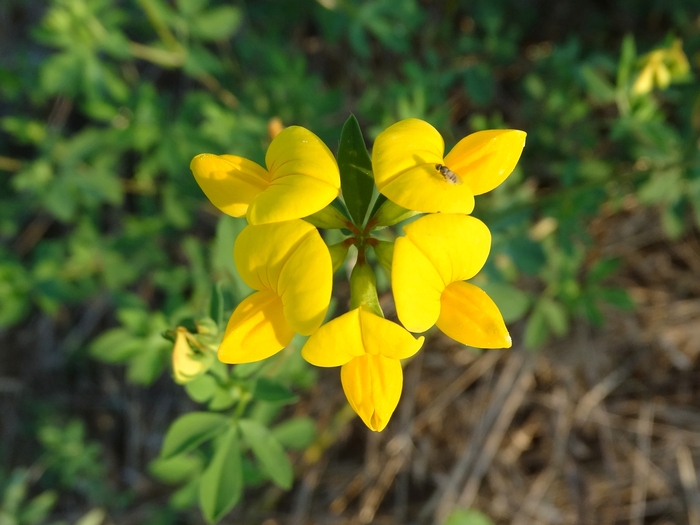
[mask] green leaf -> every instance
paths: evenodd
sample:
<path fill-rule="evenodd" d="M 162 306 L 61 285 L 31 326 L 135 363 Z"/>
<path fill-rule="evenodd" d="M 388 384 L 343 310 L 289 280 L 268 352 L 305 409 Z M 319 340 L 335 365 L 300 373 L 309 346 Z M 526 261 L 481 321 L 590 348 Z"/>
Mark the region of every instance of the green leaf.
<path fill-rule="evenodd" d="M 213 397 L 217 391 L 218 385 L 214 377 L 208 374 L 200 376 L 184 385 L 186 391 L 190 398 L 196 402 L 203 403 L 207 401 Z"/>
<path fill-rule="evenodd" d="M 228 430 L 215 445 L 216 449 L 212 460 L 200 478 L 199 495 L 200 506 L 205 517 L 209 523 L 215 523 L 228 513 L 239 500 L 242 494 L 243 484 L 240 445 L 237 427 L 231 426 Z"/>
<path fill-rule="evenodd" d="M 184 510 L 188 509 L 194 505 L 199 494 L 200 478 L 198 477 L 192 479 L 187 483 L 175 492 L 172 495 L 169 500 L 170 505 L 177 510 Z"/>
<path fill-rule="evenodd" d="M 546 342 L 549 332 L 546 318 L 538 302 L 538 306 L 534 309 L 527 322 L 524 337 L 524 345 L 530 349 L 536 349 Z"/>
<path fill-rule="evenodd" d="M 203 40 L 214 41 L 223 40 L 228 38 L 233 35 L 238 28 L 241 22 L 241 13 L 238 8 L 231 6 L 221 6 L 204 12 L 195 17 L 191 27 L 192 33 Z"/>
<path fill-rule="evenodd" d="M 583 65 L 581 68 L 581 74 L 587 86 L 589 94 L 597 102 L 603 104 L 613 102 L 615 99 L 616 93 L 614 88 L 610 82 L 590 65 Z"/>
<path fill-rule="evenodd" d="M 197 447 L 204 442 L 213 438 L 225 430 L 230 421 L 226 416 L 204 412 L 193 412 L 184 415 L 177 419 L 170 427 L 165 436 L 160 456 L 162 458 L 168 458 L 178 454 L 181 454 Z"/>
<path fill-rule="evenodd" d="M 562 336 L 566 334 L 568 330 L 568 317 L 566 309 L 560 302 L 545 297 L 541 297 L 539 301 L 538 307 L 543 313 L 548 325 L 552 332 L 558 336 Z"/>
<path fill-rule="evenodd" d="M 133 335 L 126 330 L 121 328 L 117 328 L 108 331 L 97 338 L 90 346 L 90 354 L 97 359 L 110 363 L 117 363 L 122 362 L 131 358 L 142 350 L 144 346 L 143 341 L 133 337 Z"/>
<path fill-rule="evenodd" d="M 190 479 L 201 471 L 203 461 L 199 455 L 193 455 L 179 454 L 166 459 L 161 457 L 156 458 L 148 464 L 148 470 L 153 476 L 166 483 L 179 483 Z"/>
<path fill-rule="evenodd" d="M 212 286 L 212 290 L 210 299 L 209 314 L 216 324 L 219 329 L 220 330 L 224 328 L 224 301 L 222 289 L 222 283 L 218 282 Z"/>
<path fill-rule="evenodd" d="M 620 265 L 620 259 L 601 259 L 593 265 L 588 273 L 587 280 L 590 283 L 598 283 L 618 269 Z"/>
<path fill-rule="evenodd" d="M 317 435 L 317 430 L 316 423 L 312 418 L 306 417 L 301 417 L 297 418 L 293 418 L 283 422 L 276 426 L 271 430 L 273 435 L 283 447 L 291 449 L 301 450 L 305 449 L 313 443 Z"/>
<path fill-rule="evenodd" d="M 57 500 L 57 494 L 53 491 L 45 491 L 31 500 L 21 512 L 19 521 L 24 525 L 35 525 L 44 520 L 52 510 Z"/>
<path fill-rule="evenodd" d="M 338 152 L 338 164 L 340 172 L 341 184 L 343 198 L 352 219 L 357 226 L 362 226 L 373 196 L 374 184 L 371 160 L 366 148 L 364 139 L 357 120 L 352 114 L 345 123 L 342 130 Z"/>
<path fill-rule="evenodd" d="M 442 525 L 493 525 L 493 521 L 484 514 L 478 511 L 471 509 L 456 509 L 450 513 Z"/>
<path fill-rule="evenodd" d="M 612 305 L 625 310 L 631 310 L 635 308 L 635 304 L 627 292 L 627 291 L 621 288 L 602 288 L 599 292 L 601 298 Z"/>
<path fill-rule="evenodd" d="M 270 476 L 273 482 L 282 488 L 287 489 L 291 488 L 293 481 L 293 471 L 292 466 L 284 450 L 279 442 L 268 429 L 256 421 L 248 419 L 239 420 L 239 427 L 246 442 L 251 448 L 256 457 Z"/>
<path fill-rule="evenodd" d="M 631 34 L 627 34 L 624 38 L 622 43 L 620 60 L 618 65 L 617 78 L 617 88 L 621 90 L 626 87 L 636 59 L 636 49 L 634 36 Z"/>
<path fill-rule="evenodd" d="M 298 398 L 294 393 L 281 383 L 273 379 L 265 377 L 259 377 L 256 382 L 254 392 L 253 394 L 255 398 L 263 401 L 289 403 L 295 402 Z"/>
<path fill-rule="evenodd" d="M 546 257 L 542 246 L 538 243 L 526 237 L 516 237 L 509 242 L 508 251 L 519 270 L 530 275 L 534 275 L 538 273 L 544 265 L 546 261 Z"/>
<path fill-rule="evenodd" d="M 506 323 L 510 323 L 518 320 L 524 316 L 531 303 L 529 296 L 520 290 L 506 283 L 497 283 L 493 282 L 478 285 L 497 305 Z"/>

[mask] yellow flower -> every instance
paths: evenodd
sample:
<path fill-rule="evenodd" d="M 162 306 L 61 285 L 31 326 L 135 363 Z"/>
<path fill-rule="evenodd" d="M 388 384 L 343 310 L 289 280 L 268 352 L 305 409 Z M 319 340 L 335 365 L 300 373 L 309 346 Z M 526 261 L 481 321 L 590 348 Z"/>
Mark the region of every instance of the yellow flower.
<path fill-rule="evenodd" d="M 291 126 L 280 132 L 271 143 L 265 157 L 266 169 L 253 161 L 233 155 L 200 154 L 193 159 L 190 166 L 197 182 L 210 201 L 223 212 L 234 217 L 246 216 L 249 223 L 254 225 L 278 222 L 306 217 L 324 208 L 340 194 L 340 178 L 336 160 L 325 144 L 312 132 L 300 126 Z"/>
<path fill-rule="evenodd" d="M 482 348 L 507 348 L 511 346 L 511 340 L 499 310 L 487 294 L 478 287 L 464 281 L 475 276 L 485 264 L 490 250 L 491 234 L 484 223 L 472 216 L 453 214 L 435 214 L 422 217 L 404 228 L 405 236 L 397 239 L 394 249 L 392 267 L 392 286 L 398 318 L 410 332 L 423 332 L 435 325 L 448 336 L 466 345 Z"/>
<path fill-rule="evenodd" d="M 332 269 L 331 256 L 317 229 L 305 221 L 297 219 L 280 223 L 248 226 L 239 234 L 234 247 L 234 261 L 243 281 L 257 291 L 241 302 L 233 313 L 228 323 L 218 354 L 221 361 L 228 363 L 247 363 L 267 358 L 284 348 L 291 340 L 295 332 L 304 335 L 309 335 L 319 328 L 325 316 L 330 301 L 332 284 Z"/>
<path fill-rule="evenodd" d="M 387 424 L 398 403 L 402 391 L 403 375 L 400 360 L 414 355 L 422 346 L 424 337 L 416 339 L 402 327 L 375 314 L 362 307 L 358 307 L 324 325 L 309 338 L 302 349 L 302 356 L 311 364 L 321 367 L 341 366 L 341 381 L 347 398 L 351 406 L 369 428 L 374 431 L 381 431 Z"/>
<path fill-rule="evenodd" d="M 407 119 L 396 123 L 385 130 L 376 139 L 372 154 L 372 165 L 378 190 L 393 202 L 407 209 L 422 212 L 472 213 L 474 206 L 474 196 L 488 192 L 503 182 L 513 170 L 521 154 L 525 141 L 525 132 L 517 130 L 491 130 L 476 132 L 459 141 L 448 155 L 444 157 L 444 142 L 438 131 L 424 120 Z"/>
<path fill-rule="evenodd" d="M 173 372 L 176 383 L 184 384 L 194 379 L 206 371 L 212 363 L 209 357 L 213 354 L 205 355 L 199 355 L 192 350 L 188 341 L 188 332 L 186 328 L 179 326 L 176 330 L 176 338 L 173 350 L 172 359 Z"/>

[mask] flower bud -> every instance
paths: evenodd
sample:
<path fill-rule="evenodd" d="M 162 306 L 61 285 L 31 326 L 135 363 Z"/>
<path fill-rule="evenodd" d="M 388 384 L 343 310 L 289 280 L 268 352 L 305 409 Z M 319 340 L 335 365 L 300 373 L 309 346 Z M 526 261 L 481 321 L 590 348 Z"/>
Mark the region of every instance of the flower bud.
<path fill-rule="evenodd" d="M 361 307 L 381 317 L 384 317 L 379 303 L 376 286 L 376 279 L 372 268 L 365 262 L 358 262 L 353 269 L 350 280 L 351 298 L 351 309 Z"/>
<path fill-rule="evenodd" d="M 189 382 L 207 371 L 210 367 L 213 361 L 213 354 L 195 352 L 191 347 L 188 340 L 191 337 L 186 328 L 179 326 L 176 330 L 176 337 L 172 357 L 173 374 L 176 382 L 182 384 Z"/>

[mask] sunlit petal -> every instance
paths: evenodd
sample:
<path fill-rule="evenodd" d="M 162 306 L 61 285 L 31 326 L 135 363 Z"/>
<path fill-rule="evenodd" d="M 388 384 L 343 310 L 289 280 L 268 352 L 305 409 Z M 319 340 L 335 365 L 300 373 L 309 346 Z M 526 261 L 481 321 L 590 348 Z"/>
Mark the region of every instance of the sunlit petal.
<path fill-rule="evenodd" d="M 471 188 L 465 184 L 459 185 L 450 184 L 435 168 L 435 163 L 421 165 L 406 171 L 389 182 L 380 190 L 387 198 L 405 208 L 416 211 L 431 213 L 439 212 L 468 214 L 473 211 L 475 203 L 474 195 Z"/>
<path fill-rule="evenodd" d="M 332 185 L 326 181 L 307 175 L 294 174 L 274 179 L 268 187 L 256 197 L 249 208 L 246 216 L 248 221 L 252 225 L 278 222 L 305 217 L 319 211 L 325 207 L 338 196 L 339 192 L 338 186 Z"/>
<path fill-rule="evenodd" d="M 379 355 L 365 355 L 355 358 L 341 367 L 341 381 L 347 398 L 351 406 L 369 428 L 374 431 L 380 431 L 384 429 L 399 402 L 403 381 L 403 374 L 400 361 Z"/>
<path fill-rule="evenodd" d="M 420 336 L 417 340 L 404 328 L 393 322 L 378 316 L 366 310 L 359 308 L 360 325 L 363 345 L 366 353 L 373 355 L 381 355 L 394 359 L 405 359 L 412 356 L 421 348 L 424 338 Z"/>
<path fill-rule="evenodd" d="M 491 235 L 487 226 L 481 221 L 471 216 L 456 214 L 434 214 L 422 217 L 404 228 L 405 236 L 430 262 L 438 272 L 445 285 L 455 281 L 469 279 L 475 276 L 481 269 L 487 260 L 491 244 Z"/>
<path fill-rule="evenodd" d="M 315 366 L 324 367 L 331 367 L 343 365 L 354 358 L 365 354 L 360 327 L 359 309 L 355 309 L 336 318 L 322 326 L 311 335 L 303 347 L 301 352 L 304 359 Z"/>
<path fill-rule="evenodd" d="M 435 164 L 443 162 L 444 142 L 438 131 L 432 126 L 426 122 L 418 119 L 406 119 L 392 125 L 378 135 L 375 141 L 372 154 L 372 165 L 376 183 L 380 192 L 387 184 L 419 166 L 430 166 L 434 169 Z"/>
<path fill-rule="evenodd" d="M 223 340 L 219 348 L 218 355 L 220 360 L 225 363 L 237 364 L 258 361 L 271 356 L 283 349 L 291 340 L 294 334 L 285 319 L 281 299 L 272 291 L 264 290 L 253 294 L 242 301 L 234 311 L 228 323 Z"/>
<path fill-rule="evenodd" d="M 486 130 L 471 134 L 459 141 L 444 159 L 444 164 L 461 178 L 465 186 L 471 190 L 475 196 L 488 192 L 498 186 L 511 174 L 519 159 L 525 144 L 526 133 L 518 130 Z"/>
<path fill-rule="evenodd" d="M 445 283 L 430 260 L 407 237 L 399 237 L 396 242 L 394 249 L 391 276 L 393 293 L 398 317 L 405 328 L 412 332 L 423 332 L 433 326 L 439 317 L 440 309 L 440 297 L 445 287 Z"/>
<path fill-rule="evenodd" d="M 282 268 L 277 283 L 276 291 L 284 305 L 284 313 L 287 321 L 294 331 L 303 335 L 309 335 L 319 328 L 326 315 L 331 298 L 332 286 L 332 263 L 329 250 L 316 229 L 312 229 L 295 248 Z"/>
<path fill-rule="evenodd" d="M 237 156 L 227 155 L 199 154 L 192 160 L 190 167 L 197 182 L 209 200 L 224 213 L 237 217 L 245 215 L 249 206 L 259 194 L 269 186 L 270 174 L 257 163 Z"/>
<path fill-rule="evenodd" d="M 234 246 L 234 261 L 241 277 L 246 284 L 252 288 L 259 290 L 264 289 L 277 290 L 280 273 L 288 260 L 308 235 L 319 235 L 317 229 L 301 219 L 279 223 L 250 226 L 246 226 L 238 236 Z"/>
<path fill-rule="evenodd" d="M 440 315 L 437 324 L 438 328 L 451 338 L 463 344 L 479 348 L 511 348 L 512 341 L 499 310 L 491 298 L 481 289 L 469 283 L 458 281 L 449 285 L 442 294 Z"/>

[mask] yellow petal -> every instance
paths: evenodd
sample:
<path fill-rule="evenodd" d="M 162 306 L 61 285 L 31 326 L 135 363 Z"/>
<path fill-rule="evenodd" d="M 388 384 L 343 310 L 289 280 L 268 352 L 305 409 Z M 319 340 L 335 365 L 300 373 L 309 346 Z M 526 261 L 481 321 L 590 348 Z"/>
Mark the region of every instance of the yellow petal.
<path fill-rule="evenodd" d="M 321 367 L 331 367 L 343 365 L 356 357 L 361 356 L 365 354 L 360 328 L 359 307 L 336 318 L 322 326 L 311 335 L 303 347 L 301 352 L 304 359 L 313 365 Z"/>
<path fill-rule="evenodd" d="M 418 248 L 436 269 L 443 281 L 445 286 L 452 282 L 469 279 L 475 276 L 481 269 L 487 260 L 491 244 L 491 234 L 486 225 L 481 221 L 471 216 L 456 214 L 435 214 L 422 217 L 404 228 L 405 237 Z"/>
<path fill-rule="evenodd" d="M 338 196 L 340 188 L 340 179 L 337 163 L 333 155 L 324 143 L 313 132 L 298 126 L 287 127 L 277 135 L 268 148 L 265 159 L 271 183 L 269 187 L 258 195 L 248 211 L 247 218 L 250 224 L 260 224 L 290 220 L 308 216 L 322 209 Z"/>
<path fill-rule="evenodd" d="M 420 349 L 424 341 L 423 337 L 415 338 L 402 327 L 393 322 L 378 316 L 363 308 L 356 308 L 326 324 L 312 334 L 302 349 L 302 356 L 310 363 L 316 366 L 328 367 L 344 365 L 352 359 L 365 354 L 380 355 L 394 359 L 404 359 L 412 356 Z"/>
<path fill-rule="evenodd" d="M 219 348 L 218 355 L 220 360 L 225 363 L 236 364 L 258 361 L 271 356 L 283 349 L 291 340 L 294 333 L 285 320 L 282 301 L 274 292 L 266 290 L 254 293 L 242 301 L 234 311 L 227 325 L 223 340 Z"/>
<path fill-rule="evenodd" d="M 369 428 L 374 431 L 380 431 L 384 429 L 399 402 L 403 380 L 403 375 L 400 361 L 379 355 L 366 355 L 352 359 L 341 368 L 341 381 L 347 398 L 351 406 Z"/>
<path fill-rule="evenodd" d="M 172 364 L 175 381 L 180 384 L 187 383 L 205 371 L 207 366 L 203 359 L 197 359 L 187 340 L 186 331 L 184 328 L 178 328 L 172 356 Z"/>
<path fill-rule="evenodd" d="M 512 346 L 512 341 L 499 310 L 491 298 L 481 289 L 469 283 L 458 281 L 449 285 L 442 294 L 440 316 L 437 322 L 438 328 L 451 338 L 463 344 L 479 348 L 508 348 Z"/>
<path fill-rule="evenodd" d="M 332 276 L 333 272 L 331 256 L 327 247 L 316 229 L 308 233 L 287 260 L 280 273 L 276 291 L 280 297 L 284 306 L 284 314 L 291 328 L 296 332 L 303 335 L 310 335 L 320 327 L 326 315 L 332 292 Z"/>
<path fill-rule="evenodd" d="M 421 212 L 432 213 L 440 212 L 469 214 L 473 211 L 475 203 L 473 191 L 467 184 L 455 185 L 449 183 L 444 178 L 435 168 L 435 163 L 424 165 L 418 166 L 403 173 L 378 190 L 387 197 L 387 198 L 405 208 Z"/>
<path fill-rule="evenodd" d="M 190 167 L 197 182 L 209 200 L 219 209 L 226 214 L 238 217 L 245 215 L 249 206 L 259 194 L 267 188 L 271 177 L 268 172 L 255 162 L 239 157 L 231 155 L 200 154 L 192 160 Z"/>
<path fill-rule="evenodd" d="M 331 298 L 332 280 L 332 264 L 330 254 L 317 229 L 305 221 L 298 219 L 279 223 L 248 226 L 239 234 L 234 247 L 234 260 L 239 273 L 246 284 L 257 290 L 270 290 L 280 297 L 284 307 L 284 313 L 289 325 L 295 332 L 308 336 L 319 327 L 325 316 Z"/>
<path fill-rule="evenodd" d="M 325 207 L 337 197 L 339 193 L 338 188 L 326 182 L 310 176 L 296 174 L 274 179 L 265 190 L 258 195 L 249 208 L 246 216 L 249 223 L 253 225 L 285 221 L 302 218 L 317 212 Z"/>
<path fill-rule="evenodd" d="M 366 353 L 372 355 L 380 355 L 393 359 L 405 359 L 414 355 L 422 347 L 424 337 L 415 338 L 404 328 L 393 322 L 378 316 L 362 308 L 359 308 L 359 318 L 362 341 Z"/>
<path fill-rule="evenodd" d="M 486 130 L 469 135 L 457 143 L 444 160 L 444 164 L 461 178 L 464 186 L 470 188 L 474 195 L 479 195 L 487 192 L 498 186 L 511 174 L 519 159 L 525 144 L 526 133 L 518 130 Z"/>
<path fill-rule="evenodd" d="M 246 226 L 237 238 L 234 247 L 234 261 L 241 277 L 246 284 L 252 288 L 258 290 L 265 289 L 276 290 L 280 272 L 292 253 L 299 247 L 306 236 L 318 231 L 310 224 L 302 220 L 295 220 L 279 223 L 251 226 Z"/>
<path fill-rule="evenodd" d="M 431 125 L 424 121 L 412 118 L 403 120 L 392 125 L 378 135 L 374 143 L 372 155 L 372 165 L 376 184 L 380 191 L 387 184 L 404 173 L 422 165 L 432 165 L 434 170 L 434 164 L 443 162 L 444 142 L 438 131 Z"/>
<path fill-rule="evenodd" d="M 377 187 L 381 193 L 397 204 L 407 209 L 424 212 L 472 213 L 474 206 L 473 190 L 467 185 L 454 185 L 447 181 L 436 168 L 436 164 L 443 164 L 444 142 L 438 131 L 425 121 L 414 119 L 405 119 L 391 126 L 379 135 L 375 141 L 372 156 L 372 164 Z"/>
<path fill-rule="evenodd" d="M 445 286 L 444 282 L 430 260 L 406 237 L 399 237 L 395 244 L 391 271 L 392 287 L 398 318 L 406 329 L 412 332 L 424 332 L 434 325 L 440 314 L 440 298 Z"/>

